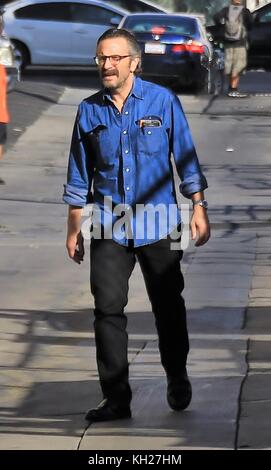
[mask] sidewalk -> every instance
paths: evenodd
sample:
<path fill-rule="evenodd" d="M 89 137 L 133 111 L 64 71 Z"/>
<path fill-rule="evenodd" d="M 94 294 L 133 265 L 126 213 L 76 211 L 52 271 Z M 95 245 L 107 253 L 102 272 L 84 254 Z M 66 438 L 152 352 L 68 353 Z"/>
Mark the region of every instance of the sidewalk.
<path fill-rule="evenodd" d="M 197 250 L 191 245 L 185 253 L 183 267 L 186 282 L 185 297 L 187 305 L 191 347 L 188 366 L 193 388 L 193 399 L 189 408 L 181 413 L 172 413 L 166 402 L 166 383 L 159 359 L 154 323 L 138 266 L 133 273 L 128 307 L 130 376 L 133 393 L 133 420 L 88 425 L 84 419 L 85 410 L 97 404 L 101 398 L 96 368 L 92 318 L 89 314 L 88 257 L 82 266 L 76 266 L 67 259 L 64 243 L 67 208 L 61 202 L 62 183 L 65 179 L 69 143 L 76 107 L 85 91 L 67 90 L 58 103 L 50 107 L 22 136 L 6 156 L 2 166 L 8 186 L 1 188 L 0 210 L 1 302 L 0 318 L 1 378 L 1 410 L 0 449 L 76 449 L 80 450 L 103 449 L 201 449 L 270 448 L 271 392 L 271 319 L 271 271 L 268 203 L 263 204 L 255 219 L 248 210 L 254 199 L 251 191 L 251 201 L 240 203 L 240 211 L 226 212 L 222 193 L 230 182 L 224 178 L 219 201 L 209 213 L 214 227 L 213 236 L 207 246 Z M 201 113 L 206 103 L 195 98 L 193 103 L 184 101 L 184 106 Z M 218 186 L 218 170 L 211 173 L 212 183 Z"/>

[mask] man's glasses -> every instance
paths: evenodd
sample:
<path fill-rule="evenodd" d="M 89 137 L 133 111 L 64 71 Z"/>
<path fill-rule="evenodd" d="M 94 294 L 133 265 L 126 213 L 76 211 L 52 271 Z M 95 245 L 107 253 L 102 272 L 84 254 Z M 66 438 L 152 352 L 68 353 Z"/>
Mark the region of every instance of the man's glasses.
<path fill-rule="evenodd" d="M 103 66 L 108 58 L 112 66 L 117 65 L 118 65 L 122 59 L 133 56 L 131 55 L 122 55 L 124 56 L 119 55 L 101 56 L 95 56 L 94 59 L 95 63 L 99 66 Z"/>

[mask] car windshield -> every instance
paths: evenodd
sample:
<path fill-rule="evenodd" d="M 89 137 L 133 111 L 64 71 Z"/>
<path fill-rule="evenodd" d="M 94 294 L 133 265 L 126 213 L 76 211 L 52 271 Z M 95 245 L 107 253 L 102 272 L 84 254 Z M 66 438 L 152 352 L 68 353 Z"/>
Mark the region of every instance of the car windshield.
<path fill-rule="evenodd" d="M 140 17 L 132 16 L 128 18 L 125 22 L 124 27 L 136 33 L 144 33 L 163 34 L 168 33 L 184 35 L 193 36 L 196 32 L 196 28 L 197 24 L 195 18 L 177 17 L 169 17 L 166 15 L 162 17 Z"/>

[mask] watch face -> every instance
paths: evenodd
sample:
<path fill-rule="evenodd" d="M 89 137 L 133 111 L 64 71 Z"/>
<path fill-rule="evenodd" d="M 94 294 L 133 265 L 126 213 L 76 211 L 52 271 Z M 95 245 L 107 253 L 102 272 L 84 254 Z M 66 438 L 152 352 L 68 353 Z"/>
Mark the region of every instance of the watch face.
<path fill-rule="evenodd" d="M 208 205 L 207 200 L 203 199 L 204 200 L 198 200 L 193 202 L 193 206 L 194 206 L 198 205 L 206 209 L 208 209 Z"/>
<path fill-rule="evenodd" d="M 200 202 L 199 205 L 200 205 L 206 209 L 208 208 L 208 204 L 206 200 L 204 200 Z"/>

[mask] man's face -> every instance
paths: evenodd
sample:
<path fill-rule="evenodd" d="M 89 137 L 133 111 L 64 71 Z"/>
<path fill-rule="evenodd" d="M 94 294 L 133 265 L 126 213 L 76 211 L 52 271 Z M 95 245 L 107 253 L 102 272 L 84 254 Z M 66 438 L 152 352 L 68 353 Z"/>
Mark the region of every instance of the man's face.
<path fill-rule="evenodd" d="M 237 6 L 242 5 L 243 1 L 242 3 L 242 0 L 232 0 L 232 4 L 235 5 L 239 5 Z"/>
<path fill-rule="evenodd" d="M 99 44 L 95 55 L 103 59 L 99 65 L 99 73 L 104 87 L 113 90 L 121 89 L 127 82 L 132 81 L 134 72 L 137 66 L 139 59 L 131 56 L 132 54 L 129 43 L 125 38 L 119 37 L 115 38 L 111 38 L 103 40 Z M 106 61 L 104 56 L 128 56 L 121 59 L 118 63 L 114 61 L 113 57 L 112 62 L 107 57 Z"/>

